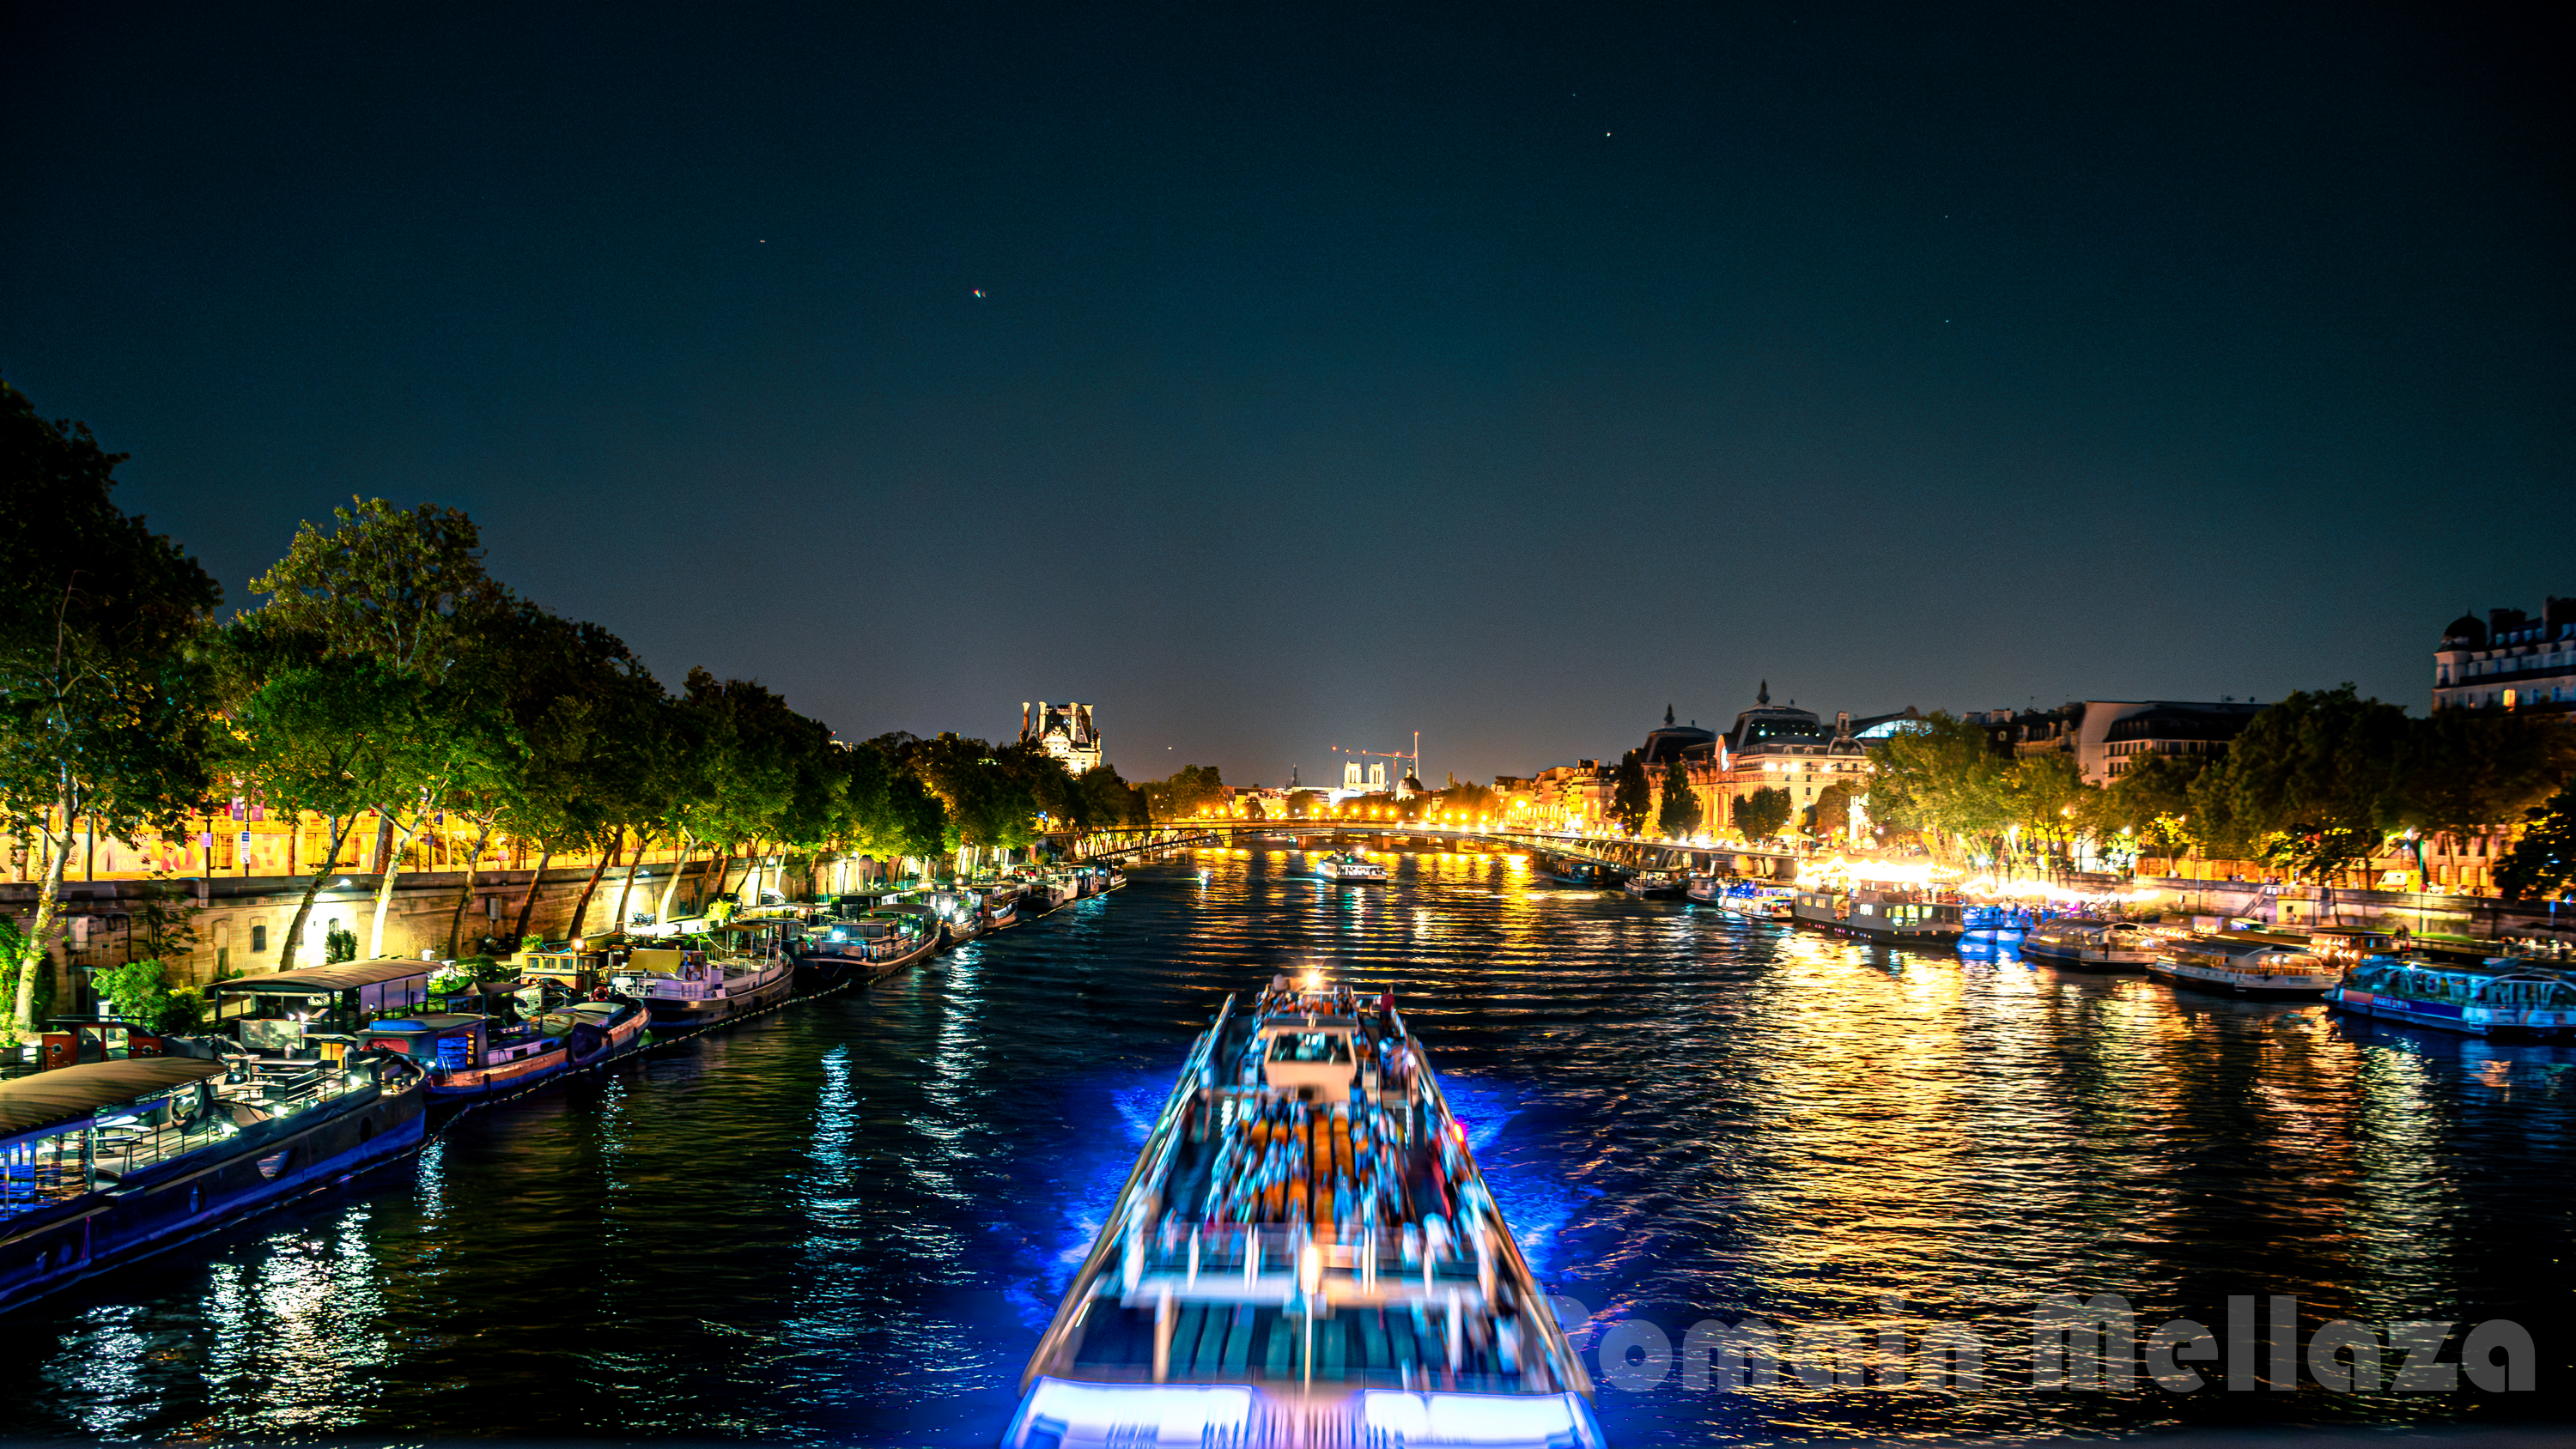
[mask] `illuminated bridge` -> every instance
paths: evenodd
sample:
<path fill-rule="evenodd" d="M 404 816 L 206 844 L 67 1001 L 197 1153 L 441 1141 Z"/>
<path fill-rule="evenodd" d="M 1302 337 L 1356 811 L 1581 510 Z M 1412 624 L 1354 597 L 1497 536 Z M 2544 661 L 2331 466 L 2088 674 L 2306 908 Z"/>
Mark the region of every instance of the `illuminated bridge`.
<path fill-rule="evenodd" d="M 1284 837 L 1422 842 L 1477 842 L 1624 870 L 1718 870 L 1733 862 L 1767 862 L 1762 874 L 1779 873 L 1777 863 L 1796 860 L 1797 853 L 1786 848 L 1682 843 L 1622 836 L 1540 831 L 1524 828 L 1346 820 L 1278 821 L 1220 818 L 1044 836 L 1045 840 L 1071 858 L 1115 862 L 1181 848 L 1237 844 L 1249 838 Z"/>

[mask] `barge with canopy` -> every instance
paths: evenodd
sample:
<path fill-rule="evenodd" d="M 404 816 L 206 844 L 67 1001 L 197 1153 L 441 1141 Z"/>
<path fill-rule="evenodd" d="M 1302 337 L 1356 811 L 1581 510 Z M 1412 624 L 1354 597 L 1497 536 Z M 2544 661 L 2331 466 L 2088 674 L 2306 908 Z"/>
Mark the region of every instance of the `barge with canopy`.
<path fill-rule="evenodd" d="M 1388 998 L 1326 988 L 1312 975 L 1297 987 L 1281 976 L 1241 1013 L 1230 996 L 1195 1044 L 1129 1178 L 1029 1363 L 1004 1449 L 1153 1444 L 1558 1446 L 1596 1449 L 1603 1441 L 1590 1401 L 1592 1387 L 1489 1192 L 1427 1058 Z"/>
<path fill-rule="evenodd" d="M 399 1059 L 343 1052 L 325 1056 L 214 1059 L 174 1055 L 79 1063 L 0 1082 L 0 1311 L 12 1309 L 85 1279 L 200 1238 L 265 1207 L 405 1154 L 422 1142 L 426 1098 L 418 1071 Z"/>

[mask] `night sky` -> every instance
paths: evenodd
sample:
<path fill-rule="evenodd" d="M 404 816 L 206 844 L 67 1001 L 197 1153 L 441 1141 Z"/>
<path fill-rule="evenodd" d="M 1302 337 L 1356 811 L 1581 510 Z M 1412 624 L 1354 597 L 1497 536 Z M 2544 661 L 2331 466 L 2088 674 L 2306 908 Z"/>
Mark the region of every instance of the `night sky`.
<path fill-rule="evenodd" d="M 201 555 L 237 604 L 295 527 L 355 493 L 460 506 L 481 523 L 496 573 L 541 603 L 616 629 L 670 682 L 694 664 L 763 681 L 850 737 L 900 729 L 1009 736 L 1023 699 L 1095 701 L 1113 762 L 1133 778 L 1212 761 L 1235 783 L 1324 775 L 1333 744 L 1396 750 L 1420 728 L 1433 783 L 1617 754 L 1662 715 L 1729 720 L 1758 684 L 1827 714 L 2106 698 L 2259 698 L 2346 681 L 2422 710 L 2440 627 L 2456 614 L 2576 592 L 2569 49 L 2539 7 L 2187 6 L 1465 7 L 524 7 L 151 7 L 22 6 L 0 45 L 0 375 L 133 457 L 120 497 Z"/>

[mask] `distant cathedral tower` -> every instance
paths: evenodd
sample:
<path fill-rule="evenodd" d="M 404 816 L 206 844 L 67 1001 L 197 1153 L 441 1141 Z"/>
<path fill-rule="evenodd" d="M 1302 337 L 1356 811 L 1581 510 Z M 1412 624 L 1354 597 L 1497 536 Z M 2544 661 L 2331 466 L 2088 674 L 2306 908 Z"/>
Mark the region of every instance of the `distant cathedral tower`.
<path fill-rule="evenodd" d="M 1070 702 L 1060 705 L 1024 702 L 1020 740 L 1027 742 L 1034 741 L 1076 774 L 1103 763 L 1104 751 L 1089 705 Z"/>

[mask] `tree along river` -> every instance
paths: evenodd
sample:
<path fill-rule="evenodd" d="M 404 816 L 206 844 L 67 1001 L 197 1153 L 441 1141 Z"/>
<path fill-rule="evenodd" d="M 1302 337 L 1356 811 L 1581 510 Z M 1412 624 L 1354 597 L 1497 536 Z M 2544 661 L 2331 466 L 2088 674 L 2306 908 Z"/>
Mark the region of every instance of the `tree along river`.
<path fill-rule="evenodd" d="M 417 1160 L 0 1320 L 0 1433 L 27 1438 L 407 1440 L 471 1437 L 993 1444 L 1028 1355 L 1120 1184 L 1190 1040 L 1225 995 L 1308 966 L 1393 993 L 1442 1069 L 1499 1201 L 1591 1363 L 1613 1444 L 1852 1436 L 1951 1440 L 2233 1423 L 2571 1422 L 2576 1053 L 2356 1024 L 2313 1003 L 2262 1004 L 1950 954 L 1887 950 L 1730 919 L 1700 907 L 1549 887 L 1505 855 L 1408 854 L 1387 887 L 1332 887 L 1282 847 L 1201 853 L 866 991 L 812 1001 L 592 1079 L 464 1115 Z M 2393 1393 L 2162 1388 L 2142 1376 L 2118 1393 L 2034 1389 L 2033 1313 L 2062 1292 L 2124 1297 L 2140 1335 L 2179 1317 L 2214 1329 L 2223 1372 L 2230 1296 L 2295 1295 L 2303 1333 L 2327 1322 L 2512 1321 L 2532 1335 L 2536 1391 Z M 1837 1380 L 1823 1349 L 1839 1326 L 1861 1336 L 1975 1334 L 1987 1357 L 1971 1391 Z M 1792 1366 L 1778 1384 L 1722 1393 L 1680 1362 L 1695 1325 L 1774 1325 Z"/>

